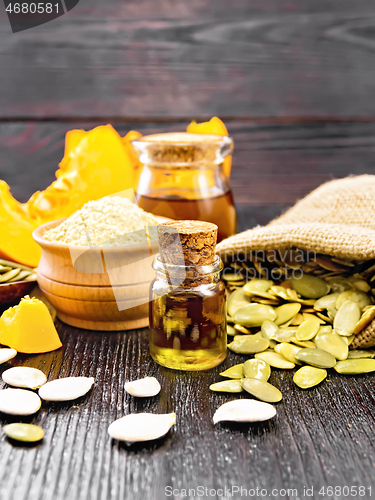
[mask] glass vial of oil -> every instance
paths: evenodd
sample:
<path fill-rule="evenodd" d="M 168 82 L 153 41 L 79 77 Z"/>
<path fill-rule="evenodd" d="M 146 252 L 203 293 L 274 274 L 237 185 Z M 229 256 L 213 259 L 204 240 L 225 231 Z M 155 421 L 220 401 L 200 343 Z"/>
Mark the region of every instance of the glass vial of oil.
<path fill-rule="evenodd" d="M 157 274 L 150 287 L 150 332 L 149 343 L 151 356 L 158 363 L 169 368 L 192 371 L 209 369 L 221 363 L 226 358 L 226 297 L 225 288 L 219 277 L 223 265 L 220 258 L 215 255 L 217 228 L 215 224 L 199 221 L 176 221 L 158 226 L 159 248 L 160 252 L 154 261 L 153 266 Z"/>

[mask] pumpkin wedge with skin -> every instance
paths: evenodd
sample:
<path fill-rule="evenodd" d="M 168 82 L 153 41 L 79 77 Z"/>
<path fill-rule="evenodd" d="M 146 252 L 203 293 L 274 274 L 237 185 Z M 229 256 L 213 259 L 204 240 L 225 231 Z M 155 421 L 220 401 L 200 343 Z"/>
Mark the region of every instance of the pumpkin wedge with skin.
<path fill-rule="evenodd" d="M 19 262 L 31 267 L 36 267 L 39 261 L 41 254 L 41 249 L 37 243 L 32 239 L 32 233 L 42 222 L 30 218 L 24 204 L 19 203 L 11 194 L 9 187 L 5 181 L 0 180 L 0 224 L 1 228 L 0 249 L 0 257 L 9 260 Z"/>
<path fill-rule="evenodd" d="M 137 155 L 133 152 L 132 148 L 131 141 L 138 139 L 143 136 L 139 132 L 131 130 L 121 139 L 125 150 L 132 162 L 134 178 L 134 183 L 133 188 L 136 193 L 138 185 L 140 175 L 142 170 L 142 165 Z"/>
<path fill-rule="evenodd" d="M 79 143 L 89 132 L 85 131 L 81 129 L 74 129 L 67 132 L 65 138 L 65 142 L 64 157 L 68 156 L 70 152 L 74 150 L 77 147 Z"/>
<path fill-rule="evenodd" d="M 61 347 L 62 345 L 50 314 L 45 304 L 37 298 L 32 298 L 26 296 L 20 300 L 19 304 L 6 310 L 0 318 L 0 344 L 8 346 L 19 352 L 29 354 L 50 352 Z"/>
<path fill-rule="evenodd" d="M 60 168 L 56 173 L 57 180 L 52 183 L 46 190 L 34 194 L 27 203 L 29 216 L 33 218 L 40 218 L 44 222 L 70 216 L 74 212 L 79 209 L 87 202 L 128 189 L 133 188 L 134 178 L 132 161 L 124 148 L 120 135 L 109 125 L 97 127 L 84 134 L 80 131 L 75 131 L 81 139 L 71 151 L 68 144 L 68 153 L 60 163 Z M 76 139 L 70 138 L 71 142 L 75 143 Z"/>
<path fill-rule="evenodd" d="M 228 130 L 223 122 L 217 117 L 212 117 L 208 122 L 198 123 L 194 120 L 188 125 L 187 130 L 188 133 L 203 134 L 213 134 L 225 136 L 229 136 Z M 230 178 L 232 157 L 228 156 L 224 161 L 223 168 L 225 175 Z"/>

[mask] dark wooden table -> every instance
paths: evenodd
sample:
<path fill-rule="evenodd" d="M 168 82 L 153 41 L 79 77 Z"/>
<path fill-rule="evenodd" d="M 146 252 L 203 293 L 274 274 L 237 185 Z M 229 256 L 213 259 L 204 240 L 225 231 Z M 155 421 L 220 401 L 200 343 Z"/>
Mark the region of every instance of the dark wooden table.
<path fill-rule="evenodd" d="M 375 173 L 375 3 L 371 0 L 298 0 L 280 1 L 206 0 L 127 0 L 83 0 L 68 14 L 44 26 L 12 35 L 4 10 L 0 7 L 0 177 L 8 182 L 18 200 L 25 201 L 35 190 L 44 188 L 52 181 L 63 152 L 64 133 L 71 128 L 88 128 L 111 122 L 122 134 L 133 129 L 148 133 L 183 129 L 190 120 L 222 116 L 235 142 L 232 183 L 242 229 L 265 223 L 326 180 L 352 174 Z M 148 355 L 148 329 L 107 334 L 72 328 L 56 321 L 64 348 L 46 355 L 20 356 L 0 368 L 0 373 L 10 366 L 25 365 L 41 368 L 51 379 L 72 375 L 94 376 L 96 381 L 91 393 L 77 402 L 64 404 L 44 404 L 38 415 L 27 420 L 44 427 L 44 441 L 36 447 L 15 446 L 0 435 L 0 500 L 161 500 L 165 498 L 247 498 L 263 498 L 333 499 L 373 497 L 375 455 L 374 434 L 375 376 L 339 377 L 332 371 L 322 386 L 304 392 L 292 383 L 292 372 L 274 369 L 270 381 L 282 390 L 284 398 L 277 406 L 277 417 L 267 423 L 250 425 L 212 424 L 213 411 L 232 396 L 209 393 L 209 384 L 219 379 L 218 372 L 246 358 L 230 353 L 221 367 L 201 373 L 180 373 L 156 366 Z M 109 439 L 107 428 L 112 421 L 130 412 L 177 412 L 177 424 L 165 438 L 149 444 L 129 447 Z M 143 400 L 131 398 L 124 390 L 124 381 L 154 374 L 163 386 L 159 396 Z M 1 415 L 0 425 L 14 420 Z"/>

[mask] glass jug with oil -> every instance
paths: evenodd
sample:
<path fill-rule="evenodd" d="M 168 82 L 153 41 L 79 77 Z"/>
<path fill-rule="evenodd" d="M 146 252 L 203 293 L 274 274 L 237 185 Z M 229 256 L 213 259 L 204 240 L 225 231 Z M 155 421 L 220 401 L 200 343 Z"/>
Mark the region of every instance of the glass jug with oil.
<path fill-rule="evenodd" d="M 222 136 L 207 134 L 177 133 L 167 133 L 154 135 L 144 136 L 132 142 L 134 148 L 142 165 L 137 191 L 137 204 L 146 211 L 159 215 L 179 220 L 183 219 L 198 220 L 214 223 L 218 226 L 218 241 L 236 233 L 237 227 L 237 219 L 229 179 L 225 174 L 223 166 L 225 158 L 233 151 L 233 142 L 231 138 Z"/>
<path fill-rule="evenodd" d="M 221 363 L 226 357 L 227 340 L 226 329 L 226 293 L 224 284 L 220 279 L 220 272 L 223 267 L 221 260 L 215 253 L 217 233 L 217 225 L 208 222 L 184 220 L 168 222 L 157 226 L 160 253 L 155 258 L 153 266 L 157 274 L 150 287 L 150 327 L 149 344 L 151 357 L 158 363 L 169 368 L 192 371 L 209 369 Z"/>

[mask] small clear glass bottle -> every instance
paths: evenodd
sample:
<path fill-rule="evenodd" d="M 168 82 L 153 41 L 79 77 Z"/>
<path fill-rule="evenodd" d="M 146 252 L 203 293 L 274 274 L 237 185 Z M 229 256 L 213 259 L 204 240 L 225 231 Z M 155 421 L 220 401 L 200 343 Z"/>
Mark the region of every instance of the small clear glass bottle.
<path fill-rule="evenodd" d="M 218 226 L 218 241 L 237 233 L 237 218 L 230 185 L 229 170 L 225 166 L 226 159 L 233 151 L 233 142 L 231 138 L 216 135 L 183 133 L 166 133 L 141 137 L 132 143 L 142 165 L 137 190 L 137 203 L 143 209 L 154 214 L 176 219 L 192 219 L 211 222 Z"/>
<path fill-rule="evenodd" d="M 149 339 L 150 353 L 153 359 L 160 364 L 169 368 L 192 371 L 209 369 L 219 364 L 225 359 L 227 346 L 226 327 L 226 296 L 225 287 L 220 278 L 220 272 L 223 266 L 221 259 L 202 245 L 192 259 L 186 258 L 190 253 L 192 246 L 190 241 L 184 249 L 184 245 L 189 239 L 181 239 L 185 259 L 182 263 L 176 257 L 178 252 L 172 250 L 173 259 L 166 258 L 167 251 L 163 252 L 159 229 L 167 224 L 158 227 L 161 252 L 155 259 L 153 266 L 156 272 L 156 277 L 150 287 L 150 334 Z M 184 224 L 198 221 L 179 221 Z M 179 223 L 172 223 L 167 225 L 176 227 Z M 197 262 L 194 266 L 193 260 Z"/>

